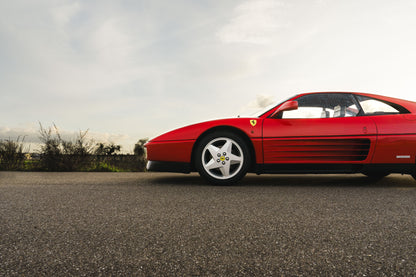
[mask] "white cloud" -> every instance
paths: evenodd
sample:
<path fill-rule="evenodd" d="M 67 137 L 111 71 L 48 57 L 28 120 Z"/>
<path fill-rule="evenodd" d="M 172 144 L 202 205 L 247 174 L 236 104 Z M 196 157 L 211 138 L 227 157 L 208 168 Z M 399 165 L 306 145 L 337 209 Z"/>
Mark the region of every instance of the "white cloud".
<path fill-rule="evenodd" d="M 244 116 L 248 116 L 253 114 L 264 108 L 265 108 L 274 104 L 277 104 L 275 96 L 272 95 L 258 94 L 255 100 L 251 100 L 247 105 L 243 106 L 240 110 L 240 115 Z"/>
<path fill-rule="evenodd" d="M 248 107 L 251 108 L 264 108 L 272 104 L 276 101 L 274 96 L 259 94 L 261 95 L 256 95 L 256 100 L 253 101 L 248 104 Z"/>
<path fill-rule="evenodd" d="M 229 23 L 222 28 L 218 33 L 218 35 L 223 42 L 228 43 L 242 43 L 265 44 L 270 43 L 280 28 L 287 28 L 288 22 L 282 23 L 279 17 L 281 9 L 286 5 L 283 1 L 265 0 L 252 0 L 244 2 L 235 8 L 234 14 Z"/>
<path fill-rule="evenodd" d="M 73 2 L 65 3 L 61 5 L 51 8 L 51 13 L 56 23 L 64 27 L 78 14 L 81 12 L 82 8 L 80 3 L 76 1 Z"/>

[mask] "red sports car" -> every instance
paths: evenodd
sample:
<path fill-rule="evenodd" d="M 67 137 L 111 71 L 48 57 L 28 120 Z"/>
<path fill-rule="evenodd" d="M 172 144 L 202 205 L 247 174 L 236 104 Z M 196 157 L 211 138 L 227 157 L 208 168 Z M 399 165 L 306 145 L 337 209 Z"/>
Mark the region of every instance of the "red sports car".
<path fill-rule="evenodd" d="M 204 122 L 174 130 L 150 140 L 147 145 L 148 171 L 181 172 L 186 173 L 197 171 L 210 182 L 217 184 L 229 184 L 237 182 L 248 172 L 261 173 L 361 173 L 373 178 L 381 178 L 391 173 L 411 174 L 416 179 L 416 102 L 365 93 L 337 92 L 318 92 L 299 94 L 252 117 L 246 118 L 242 117 Z"/>

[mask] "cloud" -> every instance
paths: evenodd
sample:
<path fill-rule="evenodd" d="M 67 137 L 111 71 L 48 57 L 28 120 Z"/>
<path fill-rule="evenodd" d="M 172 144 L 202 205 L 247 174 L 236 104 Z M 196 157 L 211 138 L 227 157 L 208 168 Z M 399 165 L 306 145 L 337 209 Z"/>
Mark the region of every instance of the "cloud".
<path fill-rule="evenodd" d="M 250 103 L 249 106 L 255 108 L 263 108 L 275 103 L 275 97 L 270 95 L 263 95 L 261 94 L 256 96 L 256 100 Z"/>
<path fill-rule="evenodd" d="M 226 43 L 241 43 L 264 44 L 270 43 L 280 28 L 284 28 L 287 27 L 287 22 L 281 24 L 279 16 L 281 8 L 286 5 L 284 1 L 264 0 L 255 0 L 253 1 L 247 1 L 242 3 L 235 8 L 233 16 L 228 24 L 223 27 L 217 34 L 222 41 Z"/>
<path fill-rule="evenodd" d="M 74 17 L 75 17 L 82 11 L 82 7 L 80 3 L 81 2 L 75 1 L 74 2 L 70 2 L 64 3 L 55 7 L 52 7 L 50 11 L 54 20 L 59 26 L 64 27 L 72 21 Z"/>
<path fill-rule="evenodd" d="M 30 128 L 18 128 L 0 127 L 0 140 L 4 140 L 21 141 L 23 138 L 25 142 L 39 142 L 39 139 L 37 138 L 38 134 L 34 129 Z"/>
<path fill-rule="evenodd" d="M 276 102 L 275 96 L 262 94 L 258 94 L 257 96 L 256 94 L 256 99 L 249 102 L 249 103 L 242 107 L 240 111 L 241 115 L 250 115 L 262 109 L 277 103 Z"/>

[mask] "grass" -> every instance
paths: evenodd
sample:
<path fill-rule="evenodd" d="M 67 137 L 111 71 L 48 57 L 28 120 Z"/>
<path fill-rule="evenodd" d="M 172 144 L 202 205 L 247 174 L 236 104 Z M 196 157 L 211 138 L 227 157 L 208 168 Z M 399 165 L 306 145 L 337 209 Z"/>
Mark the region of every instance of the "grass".
<path fill-rule="evenodd" d="M 90 168 L 84 171 L 97 172 L 121 172 L 126 171 L 114 166 L 113 166 L 104 162 L 99 162 L 99 163 L 95 165 L 95 167 Z"/>

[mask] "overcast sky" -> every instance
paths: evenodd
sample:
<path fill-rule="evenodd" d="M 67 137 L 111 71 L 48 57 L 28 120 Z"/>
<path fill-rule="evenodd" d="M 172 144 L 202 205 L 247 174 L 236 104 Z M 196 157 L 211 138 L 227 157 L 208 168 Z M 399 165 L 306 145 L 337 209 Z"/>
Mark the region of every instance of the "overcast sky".
<path fill-rule="evenodd" d="M 53 122 L 66 134 L 88 129 L 95 139 L 122 144 L 125 151 L 130 151 L 138 139 L 157 135 L 174 128 L 200 121 L 223 117 L 235 116 L 251 108 L 307 91 L 361 91 L 403 98 L 416 101 L 416 1 L 412 0 L 332 0 L 228 0 L 214 1 L 210 0 L 88 1 L 59 0 L 19 1 L 0 0 L 0 139 L 14 139 L 19 135 L 27 135 L 26 142 L 37 142 L 39 121 L 45 126 L 51 126 Z"/>

